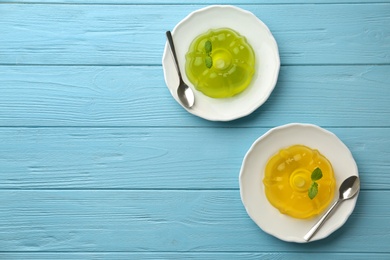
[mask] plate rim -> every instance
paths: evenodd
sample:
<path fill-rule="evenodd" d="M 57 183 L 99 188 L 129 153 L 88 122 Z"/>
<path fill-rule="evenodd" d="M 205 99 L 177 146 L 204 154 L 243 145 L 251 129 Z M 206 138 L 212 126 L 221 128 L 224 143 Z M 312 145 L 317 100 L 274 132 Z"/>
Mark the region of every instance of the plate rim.
<path fill-rule="evenodd" d="M 210 121 L 232 121 L 249 115 L 265 103 L 269 98 L 277 84 L 281 66 L 279 48 L 275 38 L 267 25 L 254 14 L 252 12 L 233 5 L 210 5 L 193 11 L 175 25 L 172 31 L 172 35 L 174 36 L 177 30 L 199 13 L 205 12 L 211 9 L 229 9 L 249 16 L 257 22 L 258 26 L 260 26 L 266 31 L 267 41 L 272 42 L 273 54 L 276 57 L 272 57 L 275 68 L 274 72 L 270 77 L 271 81 L 267 87 L 267 90 L 261 98 L 247 106 L 247 108 L 243 111 L 232 115 L 226 114 L 222 116 L 213 114 L 212 109 L 206 113 L 201 111 L 195 112 L 192 108 L 189 109 L 183 106 L 175 93 L 175 89 L 171 88 L 168 83 L 170 80 L 168 79 L 165 61 L 169 55 L 169 46 L 166 40 L 162 58 L 162 64 L 165 82 L 172 96 L 185 110 L 194 115 Z M 207 98 L 204 94 L 196 90 L 193 85 L 187 82 L 190 87 L 199 95 L 202 95 Z"/>
<path fill-rule="evenodd" d="M 296 127 L 310 127 L 324 134 L 331 136 L 338 142 L 338 144 L 343 146 L 348 154 L 345 155 L 352 159 L 354 168 L 354 172 L 351 174 L 354 175 L 359 176 L 358 166 L 350 150 L 338 136 L 332 132 L 317 125 L 308 123 L 289 123 L 283 125 L 277 126 L 268 130 L 260 136 L 252 143 L 250 147 L 247 151 L 242 162 L 239 175 L 239 181 L 240 197 L 246 211 L 249 216 L 255 223 L 258 227 L 266 233 L 286 242 L 307 243 L 323 239 L 327 237 L 340 228 L 344 225 L 356 207 L 356 203 L 360 192 L 353 197 L 353 198 L 349 200 L 352 205 L 351 209 L 345 212 L 342 219 L 339 219 L 340 223 L 331 228 L 322 236 L 314 235 L 310 241 L 305 241 L 303 238 L 299 239 L 293 236 L 284 237 L 266 228 L 256 219 L 252 216 L 252 212 L 250 212 L 246 204 L 246 197 L 243 192 L 243 183 L 242 179 L 245 172 L 245 163 L 247 159 L 253 151 L 257 144 L 272 134 L 273 132 L 283 130 L 287 128 Z M 334 201 L 337 198 L 338 190 L 336 190 L 335 197 Z M 333 204 L 331 203 L 328 208 Z"/>

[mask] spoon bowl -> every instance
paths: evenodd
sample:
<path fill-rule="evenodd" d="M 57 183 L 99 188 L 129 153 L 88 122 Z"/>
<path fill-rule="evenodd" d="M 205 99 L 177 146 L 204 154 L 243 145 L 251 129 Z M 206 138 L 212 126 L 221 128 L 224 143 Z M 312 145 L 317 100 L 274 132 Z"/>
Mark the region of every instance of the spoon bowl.
<path fill-rule="evenodd" d="M 333 211 L 342 201 L 347 200 L 352 198 L 357 194 L 360 189 L 360 180 L 358 176 L 351 176 L 346 179 L 343 182 L 340 186 L 339 191 L 339 197 L 337 201 L 333 204 L 323 216 L 309 231 L 304 237 L 305 241 L 309 241 L 312 237 L 318 230 L 328 218 Z"/>
<path fill-rule="evenodd" d="M 339 199 L 346 200 L 351 198 L 359 191 L 360 187 L 360 182 L 359 177 L 355 176 L 350 176 L 350 177 L 345 180 L 344 180 L 339 189 Z"/>
<path fill-rule="evenodd" d="M 194 106 L 195 100 L 194 94 L 191 88 L 184 82 L 181 74 L 177 57 L 174 44 L 172 35 L 170 31 L 167 31 L 166 34 L 171 52 L 174 59 L 174 63 L 179 77 L 179 85 L 177 89 L 177 95 L 183 106 L 189 109 Z"/>

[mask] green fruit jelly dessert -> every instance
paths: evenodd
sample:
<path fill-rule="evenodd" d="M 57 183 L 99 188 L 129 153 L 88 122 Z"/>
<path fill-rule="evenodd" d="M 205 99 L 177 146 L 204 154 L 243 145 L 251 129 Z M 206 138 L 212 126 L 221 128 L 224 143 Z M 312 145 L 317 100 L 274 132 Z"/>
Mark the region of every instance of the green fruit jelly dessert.
<path fill-rule="evenodd" d="M 187 76 L 196 89 L 208 96 L 214 98 L 224 98 L 231 97 L 241 92 L 247 88 L 253 77 L 255 70 L 255 55 L 251 46 L 247 43 L 246 38 L 229 28 L 221 28 L 219 29 L 211 29 L 205 33 L 200 35 L 193 40 L 186 55 L 186 62 L 185 67 Z"/>

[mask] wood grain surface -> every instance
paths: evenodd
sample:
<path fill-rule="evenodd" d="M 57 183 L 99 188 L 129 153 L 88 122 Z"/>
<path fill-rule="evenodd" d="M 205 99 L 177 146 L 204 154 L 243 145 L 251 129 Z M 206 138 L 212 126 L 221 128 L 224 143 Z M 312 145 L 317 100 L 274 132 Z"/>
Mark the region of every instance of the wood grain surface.
<path fill-rule="evenodd" d="M 86 64 L 127 65 L 159 65 L 165 43 L 165 31 L 170 30 L 182 19 L 191 12 L 203 7 L 205 5 L 129 5 L 47 4 L 43 5 L 27 4 L 0 5 L 0 23 L 4 37 L 0 37 L 0 64 L 33 64 L 82 65 Z M 390 24 L 390 5 L 383 3 L 373 4 L 338 4 L 306 5 L 302 4 L 286 5 L 239 5 L 239 7 L 249 10 L 267 24 L 278 43 L 282 64 L 388 64 L 390 60 L 389 49 L 389 38 L 390 28 L 382 25 Z"/>
<path fill-rule="evenodd" d="M 301 1 L 296 0 L 226 1 L 193 0 L 186 2 L 175 0 L 47 0 L 0 0 L 0 259 L 271 259 L 390 259 L 390 253 L 390 176 L 390 32 L 390 1 L 347 0 L 343 1 L 329 0 Z M 283 242 L 265 233 L 250 219 L 241 203 L 238 176 L 243 158 L 253 142 L 270 128 L 292 122 L 312 123 L 332 131 L 349 147 L 358 165 L 362 186 L 355 210 L 344 226 L 323 240 L 305 244 Z M 281 60 L 281 69 L 276 88 L 266 103 L 249 116 L 230 122 L 210 122 L 189 114 L 171 96 L 165 84 L 161 62 L 165 41 L 165 33 L 191 12 L 211 4 L 232 4 L 252 12 L 268 25 L 278 44 Z"/>
<path fill-rule="evenodd" d="M 389 104 L 390 89 L 388 86 L 390 65 L 351 65 L 347 66 L 282 66 L 277 85 L 266 103 L 249 116 L 229 123 L 209 122 L 189 114 L 174 101 L 165 83 L 161 66 L 81 66 L 0 66 L 0 126 L 120 126 L 133 127 L 137 126 L 208 127 L 268 127 L 293 122 L 305 122 L 332 127 L 390 127 Z"/>
<path fill-rule="evenodd" d="M 36 190 L 32 191 L 1 191 L 1 197 L 9 202 L 2 206 L 0 212 L 2 249 L 28 251 L 42 250 L 47 251 L 128 251 L 140 251 L 213 252 L 217 251 L 228 252 L 243 251 L 248 252 L 262 250 L 281 252 L 294 252 L 301 250 L 308 252 L 345 252 L 388 253 L 388 249 L 383 243 L 389 239 L 390 225 L 382 225 L 389 219 L 390 209 L 387 205 L 390 198 L 390 191 L 361 191 L 358 201 L 359 205 L 343 227 L 324 240 L 306 244 L 287 243 L 274 238 L 260 230 L 253 222 L 249 221 L 240 199 L 239 191 L 189 191 L 171 190 L 167 191 L 145 190 L 134 191 L 122 190 L 102 190 L 98 191 L 80 190 Z M 356 248 L 356 243 L 365 246 Z"/>
<path fill-rule="evenodd" d="M 1 142 L 3 155 L 0 161 L 2 168 L 2 180 L 0 188 L 10 189 L 116 189 L 238 189 L 238 176 L 244 155 L 256 139 L 266 132 L 268 128 L 192 128 L 186 129 L 168 128 L 54 128 L 0 128 L 0 135 L 6 137 Z M 327 128 L 333 132 L 350 148 L 357 163 L 362 180 L 362 189 L 387 189 L 390 185 L 390 177 L 386 170 L 390 165 L 388 160 L 390 153 L 388 148 L 390 144 L 388 128 Z"/>

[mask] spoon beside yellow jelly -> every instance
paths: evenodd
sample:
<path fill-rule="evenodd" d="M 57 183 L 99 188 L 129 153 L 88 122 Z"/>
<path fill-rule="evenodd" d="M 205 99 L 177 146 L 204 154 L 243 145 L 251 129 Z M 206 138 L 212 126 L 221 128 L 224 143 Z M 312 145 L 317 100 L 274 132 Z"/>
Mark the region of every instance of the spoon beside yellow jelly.
<path fill-rule="evenodd" d="M 359 192 L 360 188 L 360 180 L 358 176 L 353 175 L 342 181 L 344 182 L 340 185 L 339 192 L 339 197 L 338 199 L 328 210 L 319 220 L 308 232 L 304 237 L 305 241 L 309 241 L 312 237 L 328 218 L 330 215 L 339 204 L 343 201 L 353 198 Z"/>

